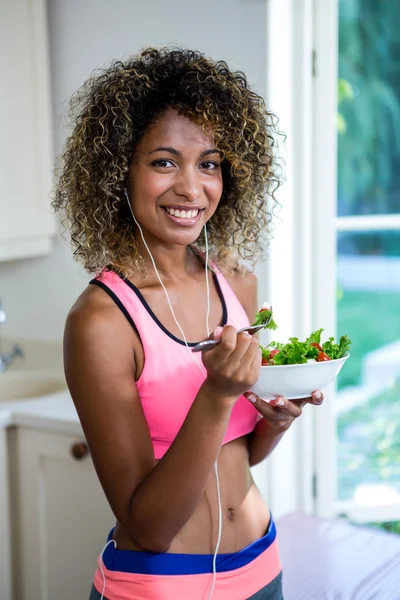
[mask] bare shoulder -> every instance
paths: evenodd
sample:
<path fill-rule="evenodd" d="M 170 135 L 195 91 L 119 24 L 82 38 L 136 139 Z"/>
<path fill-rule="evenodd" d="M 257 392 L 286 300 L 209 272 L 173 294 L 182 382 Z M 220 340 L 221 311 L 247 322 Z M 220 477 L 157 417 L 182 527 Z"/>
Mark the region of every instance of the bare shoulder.
<path fill-rule="evenodd" d="M 108 388 L 108 380 L 120 377 L 123 380 L 134 376 L 136 368 L 135 359 L 136 335 L 122 312 L 112 299 L 100 288 L 90 284 L 79 297 L 70 310 L 65 323 L 63 351 L 65 376 L 73 398 L 79 413 L 80 394 L 74 394 L 75 386 L 80 387 L 83 380 L 85 387 L 98 387 L 101 380 L 104 389 Z M 107 371 L 108 377 L 102 375 Z M 91 380 L 91 374 L 95 380 Z"/>
<path fill-rule="evenodd" d="M 94 285 L 88 285 L 74 303 L 69 312 L 67 318 L 67 324 L 75 326 L 79 324 L 83 326 L 86 324 L 90 327 L 94 322 L 99 323 L 99 321 L 109 322 L 110 317 L 113 320 L 119 314 L 114 310 L 115 304 L 111 298 L 98 287 Z"/>
<path fill-rule="evenodd" d="M 246 312 L 249 318 L 250 322 L 253 322 L 258 309 L 258 299 L 257 295 L 258 289 L 258 283 L 256 275 L 247 269 L 246 271 L 236 271 L 232 273 L 225 273 L 224 275 Z"/>
<path fill-rule="evenodd" d="M 229 283 L 234 291 L 239 294 L 242 293 L 257 292 L 257 278 L 254 272 L 247 270 L 241 271 L 236 271 L 232 273 L 226 273 L 224 274 Z"/>
<path fill-rule="evenodd" d="M 92 285 L 85 290 L 72 307 L 67 318 L 64 337 L 64 362 L 67 384 L 81 423 L 99 479 L 115 516 L 134 541 L 135 536 L 130 519 L 130 503 L 137 487 L 154 466 L 154 457 L 150 434 L 135 383 L 134 334 L 133 330 L 121 311 L 102 289 Z"/>
<path fill-rule="evenodd" d="M 100 288 L 94 285 L 88 285 L 71 308 L 67 316 L 64 335 L 64 354 L 68 351 L 69 345 L 83 344 L 83 346 L 100 344 L 106 340 L 109 345 L 112 338 L 120 345 L 135 347 L 137 343 L 137 336 L 121 311 L 112 299 Z"/>
<path fill-rule="evenodd" d="M 64 335 L 64 366 L 67 383 L 70 389 L 72 397 L 79 411 L 81 400 L 81 393 L 74 393 L 84 382 L 85 389 L 98 388 L 101 381 L 103 389 L 107 389 L 110 378 L 115 379 L 119 377 L 126 378 L 127 374 L 134 373 L 134 333 L 122 312 L 108 295 L 101 289 L 96 286 L 90 285 L 79 297 L 70 310 L 66 320 Z M 103 375 L 108 371 L 108 377 Z"/>

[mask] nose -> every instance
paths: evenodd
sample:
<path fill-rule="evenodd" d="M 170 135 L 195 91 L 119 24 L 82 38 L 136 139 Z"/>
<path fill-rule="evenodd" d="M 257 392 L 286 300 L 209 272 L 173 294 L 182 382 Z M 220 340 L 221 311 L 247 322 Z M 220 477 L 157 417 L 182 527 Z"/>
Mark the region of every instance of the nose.
<path fill-rule="evenodd" d="M 185 197 L 188 201 L 193 201 L 199 198 L 202 190 L 201 177 L 196 168 L 188 167 L 179 172 L 175 182 L 174 189 L 176 195 Z"/>

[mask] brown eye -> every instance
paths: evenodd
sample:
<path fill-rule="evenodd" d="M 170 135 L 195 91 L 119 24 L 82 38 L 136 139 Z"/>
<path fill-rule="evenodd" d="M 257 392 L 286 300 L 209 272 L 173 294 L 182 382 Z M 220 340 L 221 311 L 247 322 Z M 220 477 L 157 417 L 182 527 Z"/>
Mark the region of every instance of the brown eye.
<path fill-rule="evenodd" d="M 155 166 L 163 168 L 167 168 L 171 166 L 174 166 L 172 162 L 173 161 L 171 161 L 167 159 L 161 159 L 151 163 L 152 166 Z"/>
<path fill-rule="evenodd" d="M 201 167 L 206 169 L 207 170 L 214 170 L 218 169 L 220 165 L 218 163 L 211 161 L 206 161 L 200 165 Z"/>

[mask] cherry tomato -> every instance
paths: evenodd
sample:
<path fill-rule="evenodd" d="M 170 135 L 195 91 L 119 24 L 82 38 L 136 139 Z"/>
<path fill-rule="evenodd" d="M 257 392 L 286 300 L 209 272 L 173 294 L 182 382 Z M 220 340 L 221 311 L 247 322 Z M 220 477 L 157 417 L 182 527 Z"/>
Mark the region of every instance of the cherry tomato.
<path fill-rule="evenodd" d="M 311 342 L 313 343 L 309 344 L 315 347 L 321 352 L 323 352 L 323 350 L 321 346 L 319 346 L 321 345 L 315 342 Z"/>
<path fill-rule="evenodd" d="M 273 357 L 278 353 L 281 351 L 278 349 L 274 349 L 269 352 L 268 356 L 264 357 L 263 355 L 262 360 L 262 366 L 273 365 L 274 363 Z"/>
<path fill-rule="evenodd" d="M 331 360 L 327 354 L 322 351 L 321 353 L 320 351 L 316 359 L 317 362 L 327 361 Z"/>

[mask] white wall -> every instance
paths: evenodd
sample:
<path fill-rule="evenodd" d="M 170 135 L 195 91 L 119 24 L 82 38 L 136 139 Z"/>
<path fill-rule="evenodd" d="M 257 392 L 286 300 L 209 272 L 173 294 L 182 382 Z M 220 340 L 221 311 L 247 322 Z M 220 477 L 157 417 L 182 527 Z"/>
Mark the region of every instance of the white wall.
<path fill-rule="evenodd" d="M 268 266 L 262 265 L 257 269 L 260 290 L 259 301 L 271 300 L 277 313 L 282 339 L 291 335 L 306 335 L 311 329 L 311 286 L 305 265 L 310 263 L 309 249 L 310 205 L 309 161 L 310 126 L 311 52 L 313 36 L 310 28 L 312 0 L 222 0 L 201 4 L 188 0 L 112 0 L 47 0 L 49 9 L 50 51 L 53 99 L 55 155 L 59 153 L 66 135 L 60 124 L 60 117 L 65 111 L 65 101 L 97 67 L 107 66 L 113 58 L 124 58 L 147 46 L 178 45 L 200 50 L 215 59 L 225 59 L 231 67 L 243 70 L 256 91 L 263 95 L 268 88 L 267 102 L 270 109 L 281 117 L 281 128 L 289 135 L 285 153 L 288 181 L 279 192 L 279 199 L 284 208 L 280 215 L 285 220 L 275 233 Z M 17 340 L 30 339 L 61 341 L 65 317 L 72 303 L 86 285 L 89 277 L 73 262 L 69 245 L 58 236 L 52 253 L 49 257 L 0 264 L 0 297 L 4 300 L 8 315 L 5 331 Z M 312 436 L 310 410 L 303 417 L 286 436 L 268 462 L 268 472 L 264 463 L 252 469 L 256 483 L 267 498 L 275 516 L 297 508 L 312 510 L 311 490 L 312 472 L 311 450 Z"/>
<path fill-rule="evenodd" d="M 66 133 L 60 125 L 60 117 L 65 109 L 65 101 L 83 82 L 95 68 L 106 65 L 114 58 L 123 58 L 146 46 L 177 45 L 200 50 L 215 59 L 225 59 L 231 67 L 243 70 L 259 93 L 264 94 L 266 83 L 266 0 L 221 0 L 211 3 L 197 3 L 186 0 L 112 0 L 48 0 L 49 14 L 50 48 L 54 122 L 54 145 L 56 154 L 60 152 Z M 0 264 L 0 297 L 4 302 L 8 318 L 3 328 L 5 334 L 16 339 L 40 339 L 54 341 L 61 341 L 65 317 L 72 303 L 86 285 L 88 277 L 72 260 L 70 247 L 57 236 L 52 254 L 46 257 Z"/>

